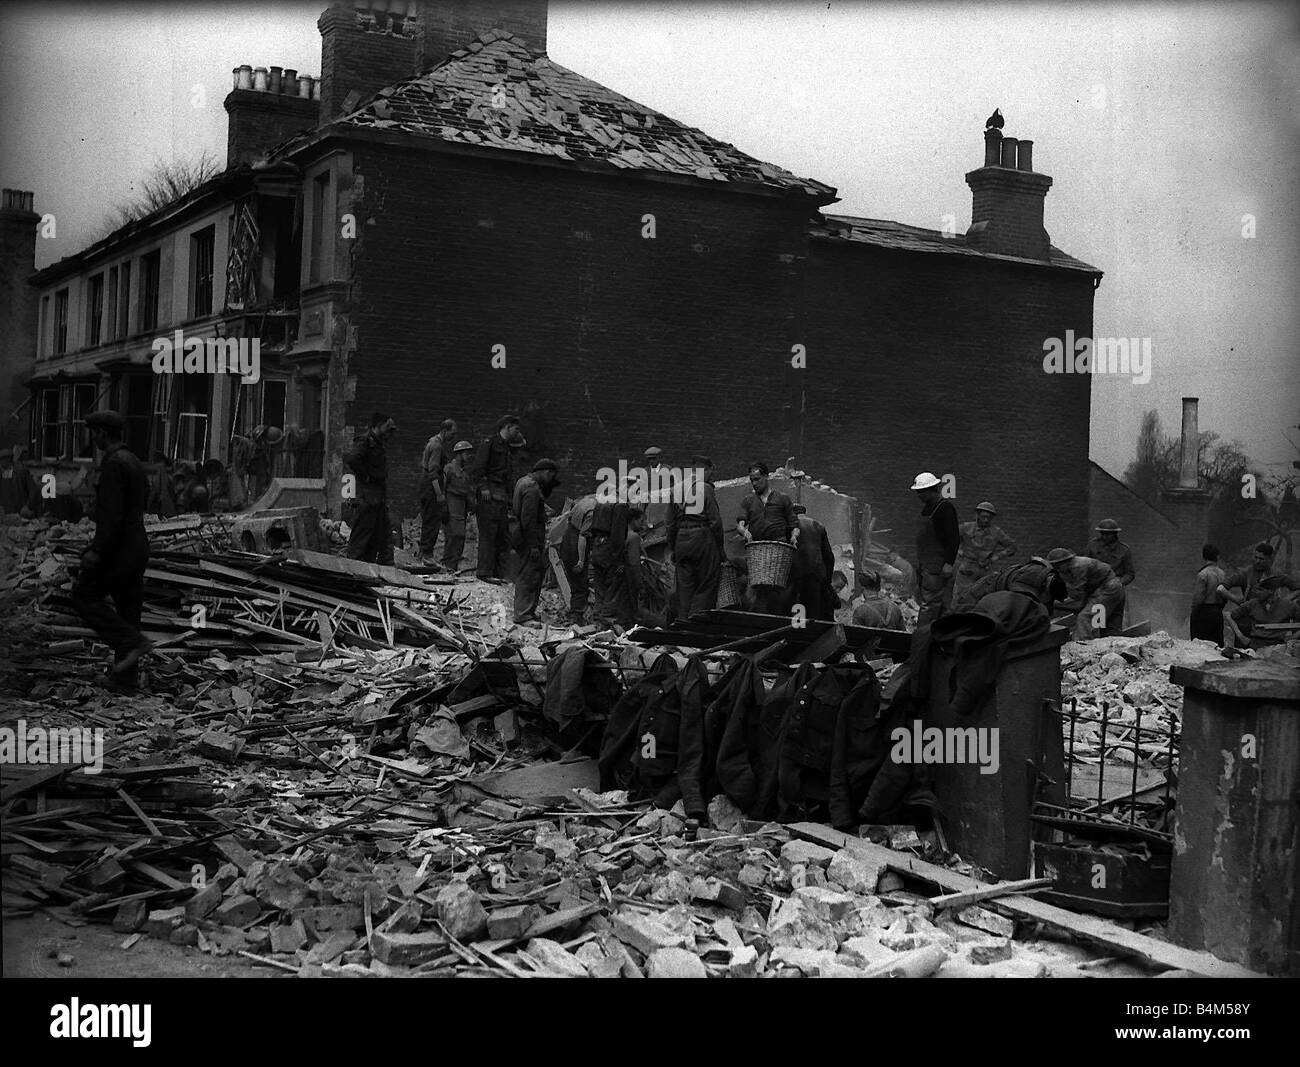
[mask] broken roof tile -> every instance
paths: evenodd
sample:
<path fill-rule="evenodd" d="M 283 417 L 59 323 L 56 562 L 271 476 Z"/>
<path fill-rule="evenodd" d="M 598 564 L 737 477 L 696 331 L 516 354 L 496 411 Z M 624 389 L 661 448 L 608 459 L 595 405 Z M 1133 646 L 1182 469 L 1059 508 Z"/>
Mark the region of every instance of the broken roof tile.
<path fill-rule="evenodd" d="M 427 73 L 381 90 L 390 110 L 375 109 L 370 102 L 340 120 L 345 127 L 379 128 L 387 119 L 418 136 L 487 145 L 640 171 L 657 171 L 702 179 L 801 191 L 828 203 L 834 196 L 834 188 L 753 157 L 556 64 L 509 33 L 499 31 L 483 35 Z M 500 69 L 511 71 L 505 108 L 487 109 L 494 90 L 503 85 Z M 520 136 L 523 126 L 531 136 Z"/>

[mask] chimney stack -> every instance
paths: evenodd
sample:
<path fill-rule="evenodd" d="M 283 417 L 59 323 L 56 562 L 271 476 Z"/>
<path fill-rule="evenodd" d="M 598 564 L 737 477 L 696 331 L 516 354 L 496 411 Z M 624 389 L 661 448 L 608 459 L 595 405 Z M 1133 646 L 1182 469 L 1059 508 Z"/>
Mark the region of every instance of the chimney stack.
<path fill-rule="evenodd" d="M 322 124 L 333 121 L 381 89 L 412 77 L 416 72 L 416 38 L 417 6 L 414 0 L 336 0 L 320 17 L 317 24 L 322 38 L 322 62 L 320 95 Z"/>
<path fill-rule="evenodd" d="M 34 373 L 37 340 L 38 290 L 27 281 L 35 271 L 35 251 L 40 215 L 33 210 L 34 192 L 5 188 L 0 195 L 0 448 L 29 443 L 27 418 L 11 419 L 10 415 L 28 395 L 23 382 Z"/>
<path fill-rule="evenodd" d="M 233 69 L 233 87 L 223 103 L 229 116 L 227 166 L 251 163 L 294 134 L 315 128 L 320 120 L 319 93 L 312 94 L 314 80 L 291 69 L 252 67 L 243 65 Z"/>
<path fill-rule="evenodd" d="M 967 243 L 972 247 L 988 252 L 1025 258 L 1047 260 L 1050 253 L 1050 239 L 1043 225 L 1045 197 L 1052 184 L 1052 178 L 1032 170 L 1032 141 L 1005 136 L 997 129 L 986 128 L 984 166 L 968 173 L 965 178 L 973 193 L 972 223 L 967 233 Z"/>
<path fill-rule="evenodd" d="M 532 52 L 546 54 L 548 0 L 420 0 L 418 22 L 417 70 L 422 73 L 443 62 L 451 53 L 464 48 L 477 37 L 491 30 L 506 31 L 518 38 Z"/>
<path fill-rule="evenodd" d="M 1181 456 L 1178 487 L 1181 489 L 1198 489 L 1200 481 L 1199 472 L 1198 398 L 1183 397 L 1182 402 Z"/>

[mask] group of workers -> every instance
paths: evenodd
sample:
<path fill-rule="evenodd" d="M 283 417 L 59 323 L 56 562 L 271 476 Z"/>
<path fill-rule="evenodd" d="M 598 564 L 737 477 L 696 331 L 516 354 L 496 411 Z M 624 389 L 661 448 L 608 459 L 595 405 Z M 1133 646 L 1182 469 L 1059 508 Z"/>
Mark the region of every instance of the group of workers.
<path fill-rule="evenodd" d="M 540 458 L 524 476 L 512 479 L 512 454 L 525 444 L 518 417 L 506 415 L 479 445 L 458 439 L 456 422 L 446 420 L 423 450 L 421 553 L 430 565 L 438 536 L 446 537 L 440 567 L 455 571 L 464 555 L 467 516 L 473 506 L 478 520 L 478 577 L 502 583 L 513 569 L 515 623 L 537 625 L 538 600 L 552 551 L 565 580 L 570 618 L 582 622 L 593 590 L 597 620 L 626 629 L 642 617 L 645 509 L 629 485 L 619 492 L 581 496 L 552 520 L 545 505 L 559 482 L 557 463 Z M 972 608 L 987 593 L 1006 589 L 1077 609 L 1076 639 L 1118 633 L 1123 625 L 1127 585 L 1135 578 L 1132 553 L 1115 521 L 1103 519 L 1083 555 L 1062 547 L 1015 565 L 1016 544 L 994 521 L 997 511 L 989 500 L 978 503 L 973 521 L 961 522 L 938 477 L 923 471 L 911 485 L 921 504 L 915 538 L 920 631 L 945 613 Z M 140 628 L 144 575 L 150 553 L 144 519 L 151 497 L 145 467 L 123 442 L 125 419 L 114 411 L 97 411 L 85 419 L 96 449 L 102 454 L 95 476 L 95 537 L 83 555 L 71 598 L 78 613 L 114 651 L 109 684 L 126 692 L 136 688 L 140 658 L 152 647 Z M 768 466 L 755 462 L 734 525 L 743 542 L 785 542 L 794 555 L 786 585 L 749 583 L 739 607 L 784 615 L 801 605 L 807 618 L 832 619 L 847 581 L 837 570 L 826 528 L 770 483 Z M 743 578 L 746 568 L 744 552 L 728 552 L 710 459 L 700 456 L 691 469 L 658 480 L 667 487 L 667 561 L 675 576 L 675 595 L 667 605 L 666 618 L 691 616 L 715 607 L 725 564 Z M 1206 544 L 1193 598 L 1191 635 L 1238 648 L 1271 639 L 1260 627 L 1297 621 L 1296 578 L 1273 571 L 1275 549 L 1263 541 L 1254 547 L 1251 565 L 1229 573 L 1219 564 L 1219 550 Z M 392 417 L 377 413 L 344 459 L 351 476 L 343 495 L 356 501 L 347 556 L 381 564 L 393 564 L 392 522 L 387 509 L 388 441 L 397 429 Z M 852 613 L 855 624 L 902 629 L 900 607 L 881 592 L 880 576 L 864 569 L 857 574 L 863 597 Z M 13 455 L 0 458 L 0 507 L 31 515 L 37 502 L 33 484 Z M 667 471 L 660 448 L 646 449 L 646 464 Z"/>

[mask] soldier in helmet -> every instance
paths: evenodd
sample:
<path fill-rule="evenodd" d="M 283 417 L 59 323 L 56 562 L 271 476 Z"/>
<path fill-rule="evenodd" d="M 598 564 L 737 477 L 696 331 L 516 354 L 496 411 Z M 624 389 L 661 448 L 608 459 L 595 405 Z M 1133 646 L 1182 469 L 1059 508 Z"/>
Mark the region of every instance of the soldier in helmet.
<path fill-rule="evenodd" d="M 1114 636 L 1121 628 L 1125 598 L 1125 588 L 1109 565 L 1095 558 L 1079 556 L 1065 548 L 1054 548 L 1045 559 L 1064 584 L 1070 599 L 1079 604 L 1074 629 L 1074 639 L 1078 641 L 1089 640 L 1096 636 Z"/>
<path fill-rule="evenodd" d="M 975 508 L 975 520 L 959 524 L 960 544 L 956 558 L 952 601 L 954 610 L 961 611 L 973 606 L 975 602 L 970 596 L 971 588 L 984 577 L 996 570 L 999 563 L 1015 556 L 1017 549 L 1015 543 L 1001 528 L 992 522 L 997 510 L 990 501 L 982 501 Z"/>
<path fill-rule="evenodd" d="M 1122 528 L 1115 520 L 1107 518 L 1100 521 L 1095 528 L 1096 536 L 1087 544 L 1086 556 L 1100 560 L 1110 566 L 1123 586 L 1127 586 L 1134 581 L 1135 573 L 1132 552 L 1129 546 L 1118 538 Z M 1121 615 L 1115 621 L 1116 630 L 1123 628 L 1123 609 L 1121 605 Z"/>

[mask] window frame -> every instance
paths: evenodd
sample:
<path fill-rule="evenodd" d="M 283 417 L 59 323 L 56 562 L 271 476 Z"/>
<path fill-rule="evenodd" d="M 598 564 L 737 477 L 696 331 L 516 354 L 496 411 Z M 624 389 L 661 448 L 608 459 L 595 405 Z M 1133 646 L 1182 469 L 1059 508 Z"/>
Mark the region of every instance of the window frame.
<path fill-rule="evenodd" d="M 215 296 L 215 270 L 216 228 L 214 223 L 190 233 L 189 280 L 189 318 L 194 319 L 210 316 L 213 312 Z"/>

